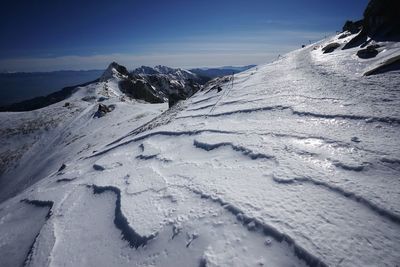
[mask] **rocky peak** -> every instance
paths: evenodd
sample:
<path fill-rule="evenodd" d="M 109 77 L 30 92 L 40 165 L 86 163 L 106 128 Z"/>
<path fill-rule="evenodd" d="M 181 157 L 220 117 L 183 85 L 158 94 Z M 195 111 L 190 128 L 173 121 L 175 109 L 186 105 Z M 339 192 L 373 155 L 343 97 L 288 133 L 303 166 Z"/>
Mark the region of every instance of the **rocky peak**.
<path fill-rule="evenodd" d="M 364 13 L 364 29 L 368 34 L 370 36 L 378 35 L 382 36 L 398 36 L 400 33 L 400 1 L 396 0 L 371 0 L 368 5 Z"/>
<path fill-rule="evenodd" d="M 153 68 L 161 74 L 171 74 L 175 72 L 176 70 L 172 68 L 166 66 L 158 65 Z"/>
<path fill-rule="evenodd" d="M 129 76 L 130 74 L 126 67 L 122 66 L 115 62 L 112 62 L 107 68 L 104 72 L 100 79 L 102 81 L 104 81 L 114 77 L 118 77 Z"/>

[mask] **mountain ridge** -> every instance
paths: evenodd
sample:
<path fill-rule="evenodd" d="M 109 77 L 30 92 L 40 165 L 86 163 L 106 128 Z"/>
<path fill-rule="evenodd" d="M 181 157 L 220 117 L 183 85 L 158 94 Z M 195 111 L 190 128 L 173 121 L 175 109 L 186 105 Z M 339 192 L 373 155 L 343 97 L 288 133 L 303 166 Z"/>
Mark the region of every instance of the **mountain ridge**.
<path fill-rule="evenodd" d="M 193 82 L 199 85 L 203 85 L 211 79 L 221 76 L 230 75 L 234 72 L 236 73 L 240 70 L 244 70 L 251 66 L 241 67 L 236 67 L 236 71 L 231 69 L 225 70 L 218 69 L 216 73 L 213 69 L 202 71 L 197 71 L 201 69 L 193 69 L 194 71 L 187 70 L 179 68 L 172 68 L 160 65 L 153 67 L 142 66 L 130 71 L 126 67 L 123 74 L 127 76 L 132 74 L 143 75 L 154 82 L 158 83 L 163 83 L 166 88 L 168 82 L 165 80 L 176 81 L 181 81 L 181 85 L 183 80 L 193 80 Z M 19 112 L 22 111 L 26 111 L 38 109 L 62 100 L 71 95 L 68 92 L 75 88 L 83 86 L 99 80 L 104 74 L 105 70 L 102 70 L 103 74 L 96 79 L 75 85 L 65 87 L 60 90 L 53 93 L 24 100 L 9 104 L 0 105 L 0 112 L 11 111 Z M 56 71 L 54 72 L 46 72 L 42 74 L 50 75 L 52 73 L 58 74 L 61 73 L 80 73 L 81 71 Z M 10 75 L 17 76 L 22 74 L 25 75 L 40 75 L 40 72 L 36 73 L 23 72 L 25 73 L 21 73 L 3 74 L 6 75 Z M 161 79 L 156 77 L 157 76 L 163 75 L 165 82 L 160 82 Z M 184 92 L 180 98 L 187 98 L 187 94 Z M 165 88 L 163 90 L 165 94 L 167 90 Z M 84 72 L 94 72 L 92 71 L 82 71 Z M 95 70 L 96 74 L 99 70 Z M 111 76 L 110 72 L 107 76 Z M 119 65 L 118 63 L 114 62 L 114 63 Z"/>
<path fill-rule="evenodd" d="M 65 100 L 32 112 L 0 113 L 1 128 L 0 134 L 0 235 L 9 241 L 0 247 L 0 258 L 6 258 L 9 265 L 44 266 L 51 257 L 51 265 L 69 264 L 73 266 L 91 265 L 216 266 L 230 265 L 248 266 L 268 264 L 272 266 L 334 266 L 339 263 L 348 266 L 392 266 L 399 261 L 400 215 L 398 203 L 399 173 L 398 164 L 400 156 L 398 133 L 400 125 L 399 90 L 398 69 L 366 77 L 365 72 L 400 53 L 399 43 L 377 43 L 382 51 L 370 59 L 357 58 L 358 47 L 324 53 L 324 48 L 333 42 L 342 48 L 356 33 L 343 38 L 339 34 L 284 55 L 280 59 L 237 74 L 215 79 L 207 83 L 191 97 L 169 108 L 166 102 L 153 104 L 127 94 L 162 93 L 156 89 L 156 84 L 169 81 L 166 75 L 136 74 L 112 63 L 101 80 L 82 87 Z M 125 92 L 121 82 L 130 84 Z"/>

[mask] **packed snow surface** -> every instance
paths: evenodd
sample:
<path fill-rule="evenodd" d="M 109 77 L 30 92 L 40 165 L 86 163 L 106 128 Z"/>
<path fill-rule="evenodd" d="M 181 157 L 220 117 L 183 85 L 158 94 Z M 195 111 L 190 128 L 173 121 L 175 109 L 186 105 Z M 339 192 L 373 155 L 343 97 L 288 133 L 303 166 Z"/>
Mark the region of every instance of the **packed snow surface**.
<path fill-rule="evenodd" d="M 372 60 L 362 60 L 355 57 L 356 49 L 340 50 L 330 54 L 323 54 L 320 48 L 337 39 L 333 38 L 293 52 L 272 63 L 259 66 L 239 74 L 219 85 L 222 90 L 206 88 L 162 114 L 164 106 L 120 102 L 117 96 L 106 101 L 116 104 L 115 110 L 101 118 L 92 119 L 95 104 L 81 103 L 72 117 L 60 131 L 66 138 L 75 139 L 65 131 L 75 133 L 78 143 L 64 146 L 56 152 L 58 161 L 43 156 L 44 163 L 37 162 L 27 170 L 20 166 L 9 172 L 21 184 L 33 168 L 38 175 L 26 190 L 0 204 L 0 260 L 8 266 L 24 263 L 30 266 L 394 266 L 400 265 L 400 83 L 398 71 L 365 77 L 364 73 L 371 67 L 400 51 L 395 43 Z M 61 107 L 52 106 L 36 112 L 43 115 L 52 109 L 55 117 Z M 39 163 L 53 169 L 46 172 L 34 169 Z M 39 148 L 31 148 L 31 153 L 42 153 Z M 106 85 L 100 83 L 93 85 L 93 90 Z M 57 172 L 62 162 L 66 167 Z M 53 149 L 61 146 L 53 141 Z M 151 113 L 151 107 L 159 112 Z"/>

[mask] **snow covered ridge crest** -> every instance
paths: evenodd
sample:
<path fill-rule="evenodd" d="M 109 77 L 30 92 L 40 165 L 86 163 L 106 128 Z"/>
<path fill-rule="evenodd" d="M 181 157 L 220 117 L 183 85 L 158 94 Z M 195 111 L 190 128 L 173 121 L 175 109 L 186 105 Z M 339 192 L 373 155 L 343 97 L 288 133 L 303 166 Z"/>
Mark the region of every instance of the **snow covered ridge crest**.
<path fill-rule="evenodd" d="M 130 75 L 127 69 L 123 66 L 115 62 L 112 62 L 107 68 L 104 72 L 102 76 L 100 77 L 100 81 L 105 81 L 112 78 L 116 77 L 121 78 L 128 78 L 129 74 Z"/>

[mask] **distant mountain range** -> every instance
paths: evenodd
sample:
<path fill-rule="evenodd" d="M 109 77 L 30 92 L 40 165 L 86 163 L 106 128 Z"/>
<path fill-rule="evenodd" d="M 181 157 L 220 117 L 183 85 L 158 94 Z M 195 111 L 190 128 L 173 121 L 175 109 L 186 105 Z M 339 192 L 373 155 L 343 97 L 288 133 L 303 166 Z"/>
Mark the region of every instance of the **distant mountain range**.
<path fill-rule="evenodd" d="M 254 67 L 257 65 L 249 65 L 241 67 L 227 66 L 216 68 L 200 68 L 190 69 L 190 71 L 200 76 L 207 77 L 211 79 L 218 77 L 235 74 L 249 69 Z"/>
<path fill-rule="evenodd" d="M 32 72 L 0 73 L 0 111 L 19 111 L 36 109 L 48 104 L 54 103 L 69 96 L 73 89 L 81 85 L 96 80 L 103 74 L 104 70 L 91 70 L 87 71 L 65 71 L 43 72 Z M 153 67 L 142 66 L 131 71 L 130 75 L 137 76 L 136 78 L 144 79 L 154 87 L 158 88 L 163 92 L 162 101 L 166 101 L 166 89 L 172 84 L 175 88 L 185 88 L 187 82 L 195 83 L 196 87 L 205 83 L 214 78 L 240 72 L 255 66 L 234 67 L 230 66 L 215 68 L 199 68 L 188 70 L 158 65 Z M 181 89 L 180 94 L 181 99 L 187 97 L 187 87 L 184 94 Z M 185 84 L 181 81 L 187 81 Z"/>

